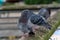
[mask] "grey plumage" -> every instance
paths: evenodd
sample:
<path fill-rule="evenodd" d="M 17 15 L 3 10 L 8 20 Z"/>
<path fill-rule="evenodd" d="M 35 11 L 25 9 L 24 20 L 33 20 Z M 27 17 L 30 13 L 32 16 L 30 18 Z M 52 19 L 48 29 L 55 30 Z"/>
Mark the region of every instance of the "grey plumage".
<path fill-rule="evenodd" d="M 36 27 L 41 25 L 48 29 L 51 29 L 51 25 L 46 21 L 49 16 L 50 16 L 49 12 L 45 9 L 41 9 L 39 12 L 39 14 L 35 15 L 37 14 L 35 14 L 30 10 L 26 10 L 22 11 L 21 16 L 18 21 L 18 27 L 22 32 L 31 34 L 32 32 L 34 34 L 32 26 L 33 28 L 34 25 L 38 25 Z"/>

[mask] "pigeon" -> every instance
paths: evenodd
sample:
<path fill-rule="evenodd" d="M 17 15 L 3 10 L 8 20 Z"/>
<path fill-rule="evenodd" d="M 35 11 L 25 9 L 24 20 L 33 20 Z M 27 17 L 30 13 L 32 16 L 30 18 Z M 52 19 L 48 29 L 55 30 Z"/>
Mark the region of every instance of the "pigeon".
<path fill-rule="evenodd" d="M 21 16 L 18 21 L 18 28 L 24 33 L 29 33 L 29 35 L 35 34 L 34 33 L 32 27 L 31 28 L 28 24 L 27 26 L 28 20 L 31 16 L 31 15 L 35 15 L 34 14 L 31 10 L 24 10 L 23 12 L 22 10 Z"/>
<path fill-rule="evenodd" d="M 21 16 L 18 21 L 18 27 L 24 34 L 27 33 L 30 35 L 35 35 L 34 31 L 32 30 L 35 28 L 39 28 L 40 26 L 41 25 L 50 30 L 51 29 L 51 25 L 47 22 L 47 18 L 49 18 L 47 16 L 48 12 L 47 15 L 44 11 L 44 13 L 39 12 L 39 14 L 34 14 L 33 11 L 29 10 L 24 10 L 23 12 L 22 10 Z M 43 12 L 43 11 L 42 10 L 42 12 Z M 50 14 L 49 13 L 49 15 L 50 15 Z"/>
<path fill-rule="evenodd" d="M 39 11 L 38 15 L 42 16 L 46 19 L 51 16 L 49 15 L 51 14 L 49 9 L 43 8 L 42 7 Z"/>

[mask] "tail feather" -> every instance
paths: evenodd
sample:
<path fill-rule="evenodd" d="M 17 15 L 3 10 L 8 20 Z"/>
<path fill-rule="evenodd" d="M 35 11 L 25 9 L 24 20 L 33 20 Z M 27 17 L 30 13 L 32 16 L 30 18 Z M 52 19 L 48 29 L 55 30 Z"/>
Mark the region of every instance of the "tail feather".
<path fill-rule="evenodd" d="M 43 23 L 42 25 L 46 28 L 50 30 L 51 30 L 51 26 L 52 27 L 49 23 Z"/>

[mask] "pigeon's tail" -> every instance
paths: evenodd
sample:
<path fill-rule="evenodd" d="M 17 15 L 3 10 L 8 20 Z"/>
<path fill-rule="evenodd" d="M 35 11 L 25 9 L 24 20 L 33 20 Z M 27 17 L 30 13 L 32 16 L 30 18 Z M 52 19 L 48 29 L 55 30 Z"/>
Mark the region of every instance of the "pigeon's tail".
<path fill-rule="evenodd" d="M 50 30 L 51 30 L 51 26 L 52 27 L 49 23 L 46 23 L 42 24 L 44 27 Z"/>
<path fill-rule="evenodd" d="M 48 9 L 43 8 L 39 10 L 39 15 L 44 17 L 46 20 L 50 15 L 51 14 L 50 11 Z"/>

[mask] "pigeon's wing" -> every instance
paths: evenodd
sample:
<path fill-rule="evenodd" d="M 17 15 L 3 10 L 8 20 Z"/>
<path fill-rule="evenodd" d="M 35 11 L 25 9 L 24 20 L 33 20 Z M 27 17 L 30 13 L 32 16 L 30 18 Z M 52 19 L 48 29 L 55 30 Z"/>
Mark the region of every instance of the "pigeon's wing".
<path fill-rule="evenodd" d="M 49 24 L 48 23 L 46 19 L 42 16 L 36 15 L 35 15 L 31 17 L 30 21 L 34 24 L 39 26 L 40 25 L 44 26 L 46 28 L 51 29 L 51 25 Z"/>
<path fill-rule="evenodd" d="M 24 10 L 23 12 L 22 10 L 21 16 L 18 21 L 18 28 L 25 33 L 29 31 L 28 29 L 27 22 L 29 18 L 33 13 L 32 11 L 28 10 Z"/>
<path fill-rule="evenodd" d="M 46 18 L 47 19 L 50 15 L 51 13 L 49 12 L 51 11 L 45 8 L 42 8 L 40 9 L 38 14 Z"/>

